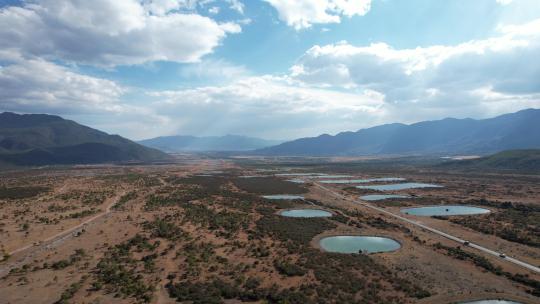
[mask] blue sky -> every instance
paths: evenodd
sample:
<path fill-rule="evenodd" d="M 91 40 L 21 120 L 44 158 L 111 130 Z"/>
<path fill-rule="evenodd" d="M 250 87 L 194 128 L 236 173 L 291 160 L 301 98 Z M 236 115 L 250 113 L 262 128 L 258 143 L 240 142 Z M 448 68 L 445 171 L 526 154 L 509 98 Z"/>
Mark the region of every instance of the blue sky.
<path fill-rule="evenodd" d="M 413 1 L 383 0 L 127 0 L 49 0 L 15 1 L 0 1 L 0 111 L 58 114 L 102 130 L 135 139 L 177 134 L 206 135 L 240 134 L 275 139 L 285 139 L 351 130 L 392 122 L 410 122 L 448 117 L 484 118 L 540 105 L 540 2 L 535 0 Z"/>

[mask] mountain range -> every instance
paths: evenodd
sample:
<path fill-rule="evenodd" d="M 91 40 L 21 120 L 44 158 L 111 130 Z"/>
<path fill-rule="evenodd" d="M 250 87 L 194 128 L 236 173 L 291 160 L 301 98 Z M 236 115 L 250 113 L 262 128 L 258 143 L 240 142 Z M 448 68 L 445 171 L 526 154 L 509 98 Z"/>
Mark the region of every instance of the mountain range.
<path fill-rule="evenodd" d="M 283 143 L 279 145 L 261 149 L 254 152 L 259 155 L 310 156 L 351 156 L 374 155 L 429 155 L 446 154 L 450 155 L 463 154 L 486 154 L 513 149 L 529 149 L 540 148 L 540 109 L 528 109 L 514 113 L 502 115 L 494 118 L 480 120 L 447 118 L 440 120 L 420 122 L 408 125 L 399 123 L 382 125 L 353 132 L 344 132 L 333 136 L 324 134 L 317 137 L 303 138 Z"/>
<path fill-rule="evenodd" d="M 168 136 L 160 137 L 139 141 L 140 144 L 168 152 L 190 152 L 213 151 L 244 151 L 253 150 L 276 145 L 282 142 L 269 140 L 252 137 L 233 135 L 201 137 L 189 136 L 178 136 Z"/>
<path fill-rule="evenodd" d="M 0 113 L 0 162 L 19 165 L 77 164 L 134 161 L 149 161 L 169 158 L 168 155 L 158 150 L 145 147 L 118 135 L 111 135 L 79 124 L 73 121 L 64 119 L 58 116 L 39 114 L 28 114 L 22 115 L 8 112 Z"/>

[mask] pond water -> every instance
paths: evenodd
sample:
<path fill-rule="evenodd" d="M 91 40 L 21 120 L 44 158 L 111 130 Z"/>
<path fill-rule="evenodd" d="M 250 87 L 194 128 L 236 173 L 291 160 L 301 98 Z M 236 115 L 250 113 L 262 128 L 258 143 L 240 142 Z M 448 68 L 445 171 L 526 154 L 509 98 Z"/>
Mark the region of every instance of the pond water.
<path fill-rule="evenodd" d="M 318 173 L 278 173 L 280 174 L 275 174 L 275 176 L 315 176 L 322 175 L 324 174 Z"/>
<path fill-rule="evenodd" d="M 439 206 L 431 206 L 410 208 L 402 209 L 401 212 L 412 215 L 421 216 L 441 216 L 464 215 L 472 215 L 489 213 L 491 210 L 471 206 L 449 205 L 443 205 Z"/>
<path fill-rule="evenodd" d="M 314 178 L 325 178 L 329 179 L 336 178 L 349 178 L 353 176 L 349 175 L 316 175 L 318 176 L 314 176 Z"/>
<path fill-rule="evenodd" d="M 261 196 L 264 198 L 274 200 L 291 200 L 300 199 L 304 199 L 304 197 L 303 196 L 295 195 L 281 194 L 283 195 L 269 195 Z"/>
<path fill-rule="evenodd" d="M 326 237 L 320 240 L 320 245 L 324 251 L 342 253 L 359 253 L 359 251 L 366 253 L 374 253 L 394 251 L 400 248 L 401 246 L 398 242 L 392 239 L 388 238 L 373 236 L 353 236 L 345 235 L 343 236 L 336 236 Z"/>
<path fill-rule="evenodd" d="M 361 196 L 360 199 L 368 201 L 374 201 L 387 199 L 396 198 L 404 198 L 402 199 L 410 198 L 410 196 L 404 195 L 364 195 L 366 196 Z"/>
<path fill-rule="evenodd" d="M 461 302 L 459 303 L 461 304 L 521 304 L 518 302 L 511 301 L 505 300 L 477 300 L 479 301 Z"/>
<path fill-rule="evenodd" d="M 363 179 L 344 179 L 330 180 L 326 180 L 320 181 L 321 183 L 332 184 L 345 184 L 360 183 L 381 182 L 401 181 L 405 180 L 404 178 L 388 177 L 387 178 L 383 178 Z"/>
<path fill-rule="evenodd" d="M 331 217 L 332 215 L 333 214 L 329 212 L 324 210 L 316 209 L 295 209 L 291 210 L 287 210 L 280 212 L 280 215 L 288 217 L 306 218 L 319 217 Z"/>
<path fill-rule="evenodd" d="M 376 185 L 356 186 L 356 188 L 362 189 L 366 189 L 384 191 L 403 190 L 407 189 L 420 188 L 438 188 L 443 187 L 439 185 L 420 183 L 401 183 L 399 184 L 394 184 Z"/>
<path fill-rule="evenodd" d="M 306 182 L 305 181 L 301 179 L 288 179 L 290 180 L 286 180 L 290 182 L 302 184 Z"/>

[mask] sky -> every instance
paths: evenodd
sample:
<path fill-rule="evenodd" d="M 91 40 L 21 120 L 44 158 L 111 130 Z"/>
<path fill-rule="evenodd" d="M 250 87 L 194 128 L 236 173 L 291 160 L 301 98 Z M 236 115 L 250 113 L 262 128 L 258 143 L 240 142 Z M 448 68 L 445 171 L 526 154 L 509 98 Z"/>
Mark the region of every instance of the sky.
<path fill-rule="evenodd" d="M 169 135 L 191 135 L 200 136 L 234 134 L 281 140 L 351 131 L 386 123 L 410 123 L 449 117 L 482 119 L 527 108 L 540 108 L 540 1 L 536 0 L 294 0 L 0 0 L 0 111 L 55 114 L 107 132 L 136 140 Z"/>

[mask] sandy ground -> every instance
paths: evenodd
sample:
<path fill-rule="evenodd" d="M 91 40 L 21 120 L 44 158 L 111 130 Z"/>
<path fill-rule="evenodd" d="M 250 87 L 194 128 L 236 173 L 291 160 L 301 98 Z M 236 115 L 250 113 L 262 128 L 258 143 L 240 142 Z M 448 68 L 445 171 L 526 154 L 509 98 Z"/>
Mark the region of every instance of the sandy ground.
<path fill-rule="evenodd" d="M 117 179 L 103 179 L 104 175 L 138 174 L 151 177 L 163 185 L 168 177 L 223 170 L 238 169 L 238 175 L 260 174 L 253 170 L 246 170 L 231 162 L 222 160 L 199 159 L 172 166 L 94 167 L 79 167 L 66 170 L 19 173 L 3 176 L 8 183 L 33 183 L 48 185 L 52 190 L 35 198 L 1 202 L 2 213 L 0 247 L 4 253 L 17 251 L 0 265 L 0 303 L 54 303 L 73 282 L 83 282 L 83 287 L 76 292 L 71 303 L 136 303 L 132 298 L 117 298 L 114 294 L 92 291 L 89 279 L 84 280 L 84 276 L 92 276 L 92 271 L 108 247 L 126 241 L 139 232 L 144 221 L 152 219 L 153 215 L 143 210 L 144 197 L 156 190 L 160 186 L 143 186 Z M 401 242 L 402 248 L 395 252 L 371 255 L 374 259 L 390 268 L 401 276 L 430 290 L 434 295 L 417 303 L 445 303 L 486 298 L 504 298 L 525 303 L 538 303 L 538 299 L 526 293 L 523 287 L 505 278 L 482 270 L 467 261 L 458 260 L 435 250 L 432 245 L 438 242 L 454 247 L 455 243 L 353 203 L 337 199 L 321 189 L 312 186 L 306 197 L 324 203 L 321 208 L 329 211 L 352 210 L 369 217 L 381 217 L 386 221 L 411 230 L 408 234 L 402 229 L 377 229 L 365 224 L 360 228 L 343 225 L 315 237 L 310 244 L 317 249 L 320 238 L 330 235 L 346 234 L 387 236 Z M 414 173 L 409 172 L 402 175 L 410 180 L 441 184 L 446 188 L 408 190 L 400 192 L 430 198 L 438 202 L 477 198 L 487 198 L 501 201 L 505 200 L 537 204 L 540 198 L 539 178 L 528 176 L 473 176 Z M 540 266 L 540 249 L 506 241 L 492 235 L 486 235 L 450 222 L 429 218 L 421 218 L 422 223 L 523 260 Z M 156 261 L 156 271 L 147 277 L 156 286 L 152 303 L 174 303 L 164 287 L 169 273 L 180 273 L 185 265 L 176 256 L 176 250 L 171 250 Z M 51 206 L 70 206 L 65 215 L 90 209 L 78 199 L 62 199 L 62 195 L 77 192 L 89 193 L 106 193 L 106 198 L 102 203 L 92 206 L 98 212 L 79 218 L 64 218 L 49 224 L 39 222 L 38 217 L 59 218 L 59 213 L 48 211 Z M 226 242 L 212 234 L 205 233 L 196 227 L 186 227 L 192 235 L 218 245 L 217 252 L 238 263 L 253 264 L 255 259 L 246 255 L 246 250 L 230 250 Z M 314 280 L 314 276 L 284 278 L 273 272 L 265 272 L 264 286 L 276 283 L 282 286 L 294 286 Z M 61 270 L 41 269 L 41 265 L 69 258 L 76 249 L 84 249 L 86 256 L 75 265 Z M 540 276 L 495 258 L 485 256 L 494 264 L 509 272 L 526 274 L 539 281 Z M 139 192 L 138 198 L 128 203 L 123 210 L 106 211 L 123 195 L 134 190 Z M 8 274 L 9 270 L 29 265 L 29 271 Z M 261 275 L 264 264 L 252 269 L 248 273 Z M 399 213 L 400 207 L 387 206 L 388 211 Z M 21 230 L 21 225 L 26 222 L 30 223 L 28 231 Z M 373 174 L 359 172 L 358 177 L 373 177 Z M 83 232 L 73 228 L 85 223 Z M 159 248 L 163 250 L 169 244 L 164 240 Z M 343 193 L 342 184 L 332 188 Z M 247 242 L 247 235 L 240 235 L 239 240 Z M 414 200 L 408 201 L 408 205 L 415 205 Z"/>

